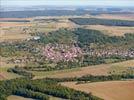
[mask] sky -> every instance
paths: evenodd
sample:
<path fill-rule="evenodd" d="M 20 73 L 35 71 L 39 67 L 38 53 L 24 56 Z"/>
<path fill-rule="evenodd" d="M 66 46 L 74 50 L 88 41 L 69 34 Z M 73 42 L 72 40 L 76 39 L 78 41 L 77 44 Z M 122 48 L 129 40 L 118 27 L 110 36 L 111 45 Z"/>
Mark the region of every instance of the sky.
<path fill-rule="evenodd" d="M 57 5 L 61 6 L 66 5 L 84 5 L 82 6 L 87 5 L 93 5 L 108 6 L 129 6 L 127 7 L 131 6 L 131 7 L 133 6 L 134 8 L 134 0 L 0 0 L 0 5 L 3 6 L 3 5 L 8 6 L 14 6 L 12 5 L 20 6 L 35 5 Z"/>

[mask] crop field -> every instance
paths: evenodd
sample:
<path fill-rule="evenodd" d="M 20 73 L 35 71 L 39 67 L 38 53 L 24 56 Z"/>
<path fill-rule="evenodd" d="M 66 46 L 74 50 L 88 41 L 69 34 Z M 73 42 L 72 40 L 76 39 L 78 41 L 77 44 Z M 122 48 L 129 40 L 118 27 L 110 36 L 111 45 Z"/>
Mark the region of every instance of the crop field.
<path fill-rule="evenodd" d="M 0 26 L 3 27 L 14 27 L 27 26 L 32 26 L 32 24 L 30 23 L 26 23 L 14 22 L 0 22 Z"/>
<path fill-rule="evenodd" d="M 12 34 L 1 34 L 0 37 L 1 38 L 0 42 L 7 41 L 11 41 L 24 40 L 30 38 L 31 38 L 33 37 L 28 34 L 18 34 L 20 33 L 16 34 L 18 33 L 14 33 Z"/>
<path fill-rule="evenodd" d="M 134 92 L 134 80 L 132 81 L 113 81 L 101 82 L 89 83 L 81 84 L 77 84 L 74 82 L 68 82 L 60 83 L 64 86 L 65 86 L 78 90 L 82 91 L 87 92 L 87 93 L 92 92 L 93 95 L 103 98 L 105 100 L 133 100 L 134 96 L 133 94 Z"/>
<path fill-rule="evenodd" d="M 114 26 L 110 26 L 98 25 L 84 25 L 83 27 L 87 29 L 93 29 L 102 31 L 104 34 L 112 36 L 121 36 L 125 34 L 126 33 L 133 33 L 134 35 L 134 27 L 123 27 L 117 26 L 119 27 Z"/>
<path fill-rule="evenodd" d="M 24 39 L 32 38 L 31 34 L 36 33 L 46 33 L 57 30 L 57 29 L 62 28 L 73 28 L 82 27 L 88 29 L 93 29 L 102 31 L 104 34 L 111 35 L 121 36 L 125 34 L 126 33 L 134 33 L 134 27 L 127 27 L 113 26 L 95 25 L 77 25 L 74 23 L 68 20 L 68 18 L 97 18 L 114 19 L 119 19 L 121 18 L 123 20 L 132 20 L 134 17 L 133 15 L 128 16 L 124 15 L 117 15 L 119 14 L 114 15 L 106 14 L 101 14 L 103 15 L 95 16 L 90 16 L 92 15 L 86 16 L 70 16 L 50 17 L 43 17 L 23 18 L 0 18 L 0 39 L 1 37 L 0 42 L 7 41 L 26 40 Z M 31 22 L 12 22 L 15 21 L 24 21 L 22 20 L 27 20 Z M 35 19 L 41 20 L 39 19 L 44 19 L 44 21 L 35 21 Z M 56 22 L 50 19 L 54 19 L 54 18 L 59 21 Z M 11 21 L 9 22 L 3 22 L 5 21 Z M 118 17 L 119 16 L 121 17 Z M 45 21 L 46 20 L 48 21 Z"/>
<path fill-rule="evenodd" d="M 37 78 L 52 77 L 58 78 L 71 77 L 79 77 L 90 74 L 93 75 L 108 75 L 114 72 L 114 74 L 118 74 L 118 73 L 120 74 L 124 72 L 125 70 L 127 73 L 127 68 L 130 67 L 134 68 L 134 60 L 128 60 L 130 61 L 118 62 L 120 63 L 105 64 L 91 66 L 80 68 L 67 69 L 65 70 L 55 71 L 43 72 L 43 71 L 41 72 L 33 71 L 34 76 L 35 74 L 35 79 Z"/>
<path fill-rule="evenodd" d="M 33 100 L 35 99 L 21 97 L 21 96 L 12 95 L 8 97 L 7 100 Z"/>
<path fill-rule="evenodd" d="M 95 17 L 97 18 L 101 18 L 112 19 L 116 19 L 129 20 L 134 20 L 134 14 L 102 14 Z"/>
<path fill-rule="evenodd" d="M 38 22 L 34 21 L 34 18 L 19 18 L 21 19 L 17 18 L 0 18 L 0 39 L 1 37 L 0 42 L 9 41 L 23 40 L 27 39 L 32 38 L 33 33 L 46 33 L 57 30 L 57 29 L 62 28 L 74 28 L 74 24 L 66 19 L 67 18 L 61 18 L 59 22 L 49 21 L 51 22 L 42 21 L 44 22 Z M 12 22 L 15 21 L 22 21 L 24 20 L 28 20 L 31 22 Z M 9 22 L 3 22 L 5 21 L 11 21 Z M 47 19 L 48 21 L 52 19 Z"/>

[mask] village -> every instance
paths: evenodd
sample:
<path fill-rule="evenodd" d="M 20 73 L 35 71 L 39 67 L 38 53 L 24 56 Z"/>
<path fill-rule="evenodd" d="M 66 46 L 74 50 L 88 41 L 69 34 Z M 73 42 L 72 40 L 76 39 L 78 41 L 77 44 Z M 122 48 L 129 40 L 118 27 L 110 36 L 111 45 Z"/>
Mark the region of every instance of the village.
<path fill-rule="evenodd" d="M 16 64 L 18 64 L 32 62 L 47 61 L 51 61 L 55 63 L 62 61 L 67 62 L 69 61 L 74 62 L 78 60 L 78 58 L 83 59 L 83 56 L 88 55 L 92 57 L 104 57 L 102 58 L 110 57 L 114 57 L 129 58 L 131 59 L 134 58 L 134 50 L 132 49 L 122 49 L 116 48 L 106 49 L 108 48 L 100 49 L 90 49 L 89 51 L 85 51 L 81 48 L 73 45 L 70 46 L 65 44 L 50 44 L 52 43 L 48 44 L 42 47 L 38 48 L 39 47 L 33 48 L 35 47 L 29 49 L 27 48 L 23 48 L 23 50 L 33 52 L 35 55 L 32 56 L 26 55 L 22 57 L 13 58 L 8 61 Z"/>

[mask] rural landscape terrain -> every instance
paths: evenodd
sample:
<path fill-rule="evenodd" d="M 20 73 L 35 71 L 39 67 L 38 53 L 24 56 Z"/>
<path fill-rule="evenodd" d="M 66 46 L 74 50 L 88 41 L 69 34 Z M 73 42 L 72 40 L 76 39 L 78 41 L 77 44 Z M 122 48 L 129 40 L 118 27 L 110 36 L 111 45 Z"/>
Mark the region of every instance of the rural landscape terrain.
<path fill-rule="evenodd" d="M 0 9 L 0 100 L 134 100 L 134 7 L 87 7 L 80 6 L 75 7 L 71 6 L 67 7 L 35 6 L 27 8 L 8 7 L 5 9 L 4 7 Z"/>

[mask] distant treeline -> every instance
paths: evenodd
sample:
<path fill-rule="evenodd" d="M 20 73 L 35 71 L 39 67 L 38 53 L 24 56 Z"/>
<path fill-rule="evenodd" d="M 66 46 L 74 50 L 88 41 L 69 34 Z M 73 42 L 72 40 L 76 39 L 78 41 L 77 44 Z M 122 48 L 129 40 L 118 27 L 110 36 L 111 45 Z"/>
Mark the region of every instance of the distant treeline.
<path fill-rule="evenodd" d="M 34 19 L 34 21 L 47 21 L 45 22 L 50 21 L 58 22 L 58 19 L 53 18 L 51 19 Z"/>
<path fill-rule="evenodd" d="M 59 16 L 74 15 L 82 15 L 89 14 L 89 12 L 87 11 L 75 10 L 77 11 L 69 10 L 39 10 L 37 11 L 12 11 L 0 12 L 1 14 L 0 13 L 0 18 L 5 18 L 3 17 L 8 18 L 25 18 L 29 17 L 42 16 Z"/>
<path fill-rule="evenodd" d="M 0 22 L 31 22 L 28 20 L 0 20 Z"/>
<path fill-rule="evenodd" d="M 120 12 L 105 11 L 95 11 L 81 10 L 77 9 L 79 10 L 42 10 L 30 11 L 26 10 L 28 11 L 1 11 L 0 14 L 0 18 L 24 18 L 29 17 L 44 16 L 62 16 L 75 15 L 79 15 L 77 16 L 82 15 L 89 14 L 93 15 L 106 14 L 125 14 L 123 13 L 128 14 L 132 14 L 129 12 L 122 12 L 124 13 Z"/>
<path fill-rule="evenodd" d="M 134 26 L 134 21 L 123 20 L 109 19 L 105 19 L 91 18 L 70 18 L 70 20 L 77 24 L 82 25 L 103 25 L 116 26 Z"/>

